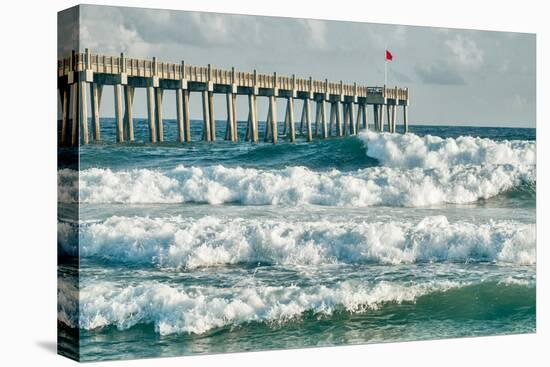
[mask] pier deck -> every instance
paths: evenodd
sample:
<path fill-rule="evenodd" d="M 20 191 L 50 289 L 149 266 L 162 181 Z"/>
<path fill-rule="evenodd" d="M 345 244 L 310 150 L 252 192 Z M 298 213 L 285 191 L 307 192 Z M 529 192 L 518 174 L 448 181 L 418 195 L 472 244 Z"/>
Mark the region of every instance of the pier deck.
<path fill-rule="evenodd" d="M 176 90 L 178 141 L 183 143 L 192 141 L 189 112 L 189 96 L 191 92 L 200 93 L 202 97 L 203 131 L 201 139 L 213 142 L 216 138 L 216 128 L 214 112 L 214 94 L 225 94 L 227 106 L 225 140 L 237 142 L 236 95 L 248 95 L 248 120 L 245 140 L 255 143 L 259 141 L 257 105 L 258 97 L 266 97 L 269 105 L 264 140 L 277 143 L 279 137 L 277 115 L 277 99 L 283 98 L 286 102 L 283 136 L 294 142 L 298 133 L 303 134 L 309 142 L 315 137 L 355 135 L 359 130 L 368 128 L 368 105 L 372 106 L 375 130 L 384 132 L 384 114 L 386 113 L 387 131 L 396 133 L 397 109 L 400 105 L 403 110 L 403 132 L 408 130 L 407 108 L 409 104 L 409 88 L 368 86 L 308 78 L 251 72 L 215 68 L 211 66 L 199 66 L 161 62 L 154 58 L 150 60 L 129 58 L 122 54 L 115 56 L 96 55 L 87 50 L 83 53 L 74 52 L 68 57 L 58 61 L 57 76 L 62 109 L 60 145 L 88 144 L 91 130 L 92 140 L 101 141 L 100 105 L 103 86 L 111 84 L 114 88 L 115 115 L 117 126 L 117 142 L 134 141 L 133 101 L 135 88 L 146 88 L 149 135 L 149 141 L 155 143 L 164 141 L 164 126 L 162 112 L 163 90 Z M 297 98 L 303 100 L 299 131 L 295 127 L 294 102 Z M 316 104 L 315 119 L 311 115 L 311 102 Z M 87 108 L 88 91 L 91 99 L 91 110 L 89 115 Z M 327 102 L 330 107 L 329 119 L 326 110 Z M 91 128 L 88 124 L 91 116 Z"/>

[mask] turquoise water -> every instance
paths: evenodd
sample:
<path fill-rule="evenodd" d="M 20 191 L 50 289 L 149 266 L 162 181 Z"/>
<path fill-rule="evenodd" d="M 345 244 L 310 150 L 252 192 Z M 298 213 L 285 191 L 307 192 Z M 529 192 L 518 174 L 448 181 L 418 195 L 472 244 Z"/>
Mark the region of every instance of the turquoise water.
<path fill-rule="evenodd" d="M 363 132 L 358 136 L 289 144 L 281 135 L 279 145 L 223 142 L 224 122 L 218 121 L 218 140 L 214 145 L 197 141 L 186 145 L 175 143 L 175 121 L 165 122 L 166 144 L 149 145 L 145 120 L 136 120 L 136 144 L 114 144 L 114 120 L 105 118 L 102 122 L 102 143 L 81 147 L 79 188 L 61 185 L 60 200 L 72 197 L 77 189 L 80 199 L 80 304 L 62 304 L 59 309 L 61 332 L 69 337 L 79 330 L 82 361 L 229 352 L 534 332 L 536 308 L 535 190 L 535 129 L 516 129 L 428 126 L 412 126 L 408 135 Z M 72 239 L 60 225 L 60 253 L 70 253 Z M 193 138 L 199 140 L 201 122 L 193 121 Z M 60 171 L 61 183 L 74 172 Z M 239 124 L 239 133 L 244 136 L 245 124 Z"/>

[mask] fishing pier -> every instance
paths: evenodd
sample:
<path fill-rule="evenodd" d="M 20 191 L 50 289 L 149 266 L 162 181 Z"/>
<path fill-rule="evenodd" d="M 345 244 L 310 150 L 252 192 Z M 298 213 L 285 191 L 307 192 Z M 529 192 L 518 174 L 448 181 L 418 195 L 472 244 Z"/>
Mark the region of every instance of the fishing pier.
<path fill-rule="evenodd" d="M 119 57 L 93 54 L 86 49 L 84 53 L 72 52 L 70 56 L 58 61 L 57 74 L 61 105 L 61 119 L 60 146 L 75 146 L 101 140 L 100 109 L 103 87 L 111 84 L 114 88 L 114 99 L 117 142 L 134 142 L 133 98 L 136 88 L 146 88 L 149 143 L 161 143 L 165 139 L 162 107 L 164 90 L 176 90 L 177 136 L 180 143 L 192 142 L 189 108 L 189 93 L 200 93 L 202 98 L 203 131 L 200 139 L 210 142 L 216 141 L 216 120 L 214 105 L 214 94 L 225 94 L 227 111 L 225 117 L 225 140 L 238 142 L 237 119 L 237 95 L 246 95 L 248 100 L 248 116 L 245 141 L 257 143 L 259 139 L 259 121 L 257 107 L 259 97 L 266 98 L 269 105 L 263 141 L 277 143 L 279 138 L 294 142 L 298 133 L 308 141 L 318 138 L 324 139 L 333 136 L 355 135 L 359 130 L 368 128 L 369 108 L 372 112 L 375 131 L 384 131 L 384 119 L 389 133 L 397 132 L 397 107 L 402 106 L 403 133 L 408 131 L 407 108 L 409 104 L 409 88 L 368 86 L 308 78 L 251 72 L 220 69 L 210 66 L 200 66 L 161 62 L 155 58 L 149 60 L 130 58 L 121 53 Z M 277 102 L 280 98 L 286 103 L 282 134 L 278 133 Z M 294 105 L 296 99 L 303 100 L 300 124 L 297 130 Z M 312 118 L 311 104 L 315 103 L 315 118 Z M 92 110 L 88 112 L 88 98 Z"/>

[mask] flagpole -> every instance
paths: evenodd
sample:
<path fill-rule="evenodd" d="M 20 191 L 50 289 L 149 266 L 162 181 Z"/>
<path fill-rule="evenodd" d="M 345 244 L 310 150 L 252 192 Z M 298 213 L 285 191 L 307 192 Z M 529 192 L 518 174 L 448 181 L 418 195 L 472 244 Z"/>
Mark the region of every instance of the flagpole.
<path fill-rule="evenodd" d="M 387 61 L 388 61 L 386 56 L 387 50 L 387 45 L 385 45 L 384 59 L 385 63 L 385 67 L 384 82 L 384 86 L 388 85 L 387 84 Z"/>
<path fill-rule="evenodd" d="M 384 86 L 388 85 L 387 84 L 387 62 L 388 64 L 386 57 L 385 59 L 385 73 Z"/>

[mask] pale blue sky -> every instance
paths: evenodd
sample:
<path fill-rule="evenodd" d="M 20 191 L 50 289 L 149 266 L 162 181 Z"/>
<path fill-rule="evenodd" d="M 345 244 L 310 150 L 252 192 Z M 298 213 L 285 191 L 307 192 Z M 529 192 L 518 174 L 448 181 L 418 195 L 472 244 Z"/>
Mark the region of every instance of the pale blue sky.
<path fill-rule="evenodd" d="M 85 5 L 80 7 L 80 49 L 89 48 L 92 52 L 116 55 L 123 52 L 130 57 L 150 58 L 154 56 L 164 61 L 179 62 L 183 59 L 188 63 L 196 65 L 212 64 L 216 66 L 250 71 L 255 68 L 260 72 L 283 74 L 334 80 L 355 81 L 362 84 L 381 85 L 384 79 L 384 49 L 386 45 L 394 55 L 394 61 L 389 64 L 388 84 L 410 87 L 411 96 L 410 119 L 412 124 L 458 124 L 465 125 L 535 127 L 535 34 L 462 30 L 454 29 L 270 17 Z M 134 109 L 136 117 L 146 117 L 145 91 L 137 90 Z M 112 88 L 106 87 L 102 103 L 102 116 L 113 116 Z M 173 93 L 167 92 L 163 108 L 168 119 L 176 116 Z M 198 95 L 191 98 L 191 118 L 201 119 Z M 225 100 L 220 95 L 216 100 L 216 114 L 219 119 L 225 119 Z M 245 119 L 247 111 L 240 102 L 239 119 Z M 264 100 L 260 105 L 260 118 L 266 111 Z M 68 51 L 59 48 L 60 55 Z"/>

